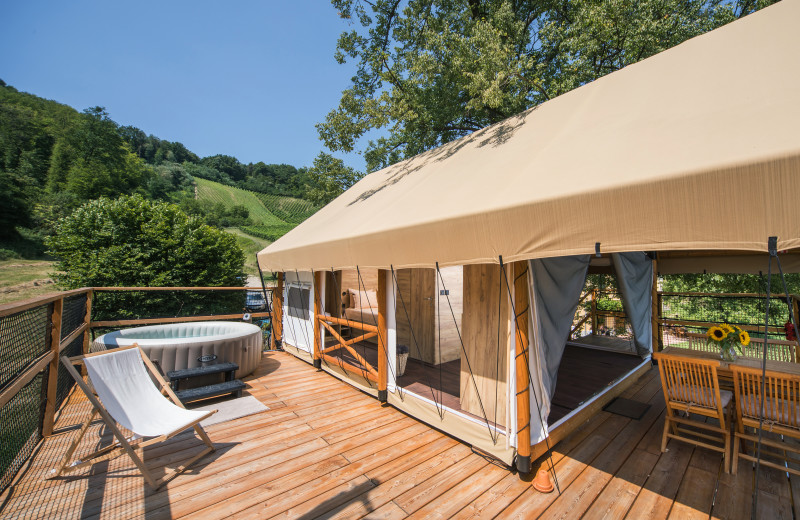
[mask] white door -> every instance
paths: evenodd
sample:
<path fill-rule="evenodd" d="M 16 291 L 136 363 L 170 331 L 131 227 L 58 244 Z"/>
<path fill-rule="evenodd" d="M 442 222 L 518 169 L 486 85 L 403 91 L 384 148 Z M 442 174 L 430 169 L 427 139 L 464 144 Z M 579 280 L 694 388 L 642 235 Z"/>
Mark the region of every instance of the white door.
<path fill-rule="evenodd" d="M 312 352 L 313 338 L 313 308 L 312 285 L 306 282 L 288 282 L 285 287 L 284 298 L 283 327 L 284 341 L 290 345 L 310 353 Z"/>

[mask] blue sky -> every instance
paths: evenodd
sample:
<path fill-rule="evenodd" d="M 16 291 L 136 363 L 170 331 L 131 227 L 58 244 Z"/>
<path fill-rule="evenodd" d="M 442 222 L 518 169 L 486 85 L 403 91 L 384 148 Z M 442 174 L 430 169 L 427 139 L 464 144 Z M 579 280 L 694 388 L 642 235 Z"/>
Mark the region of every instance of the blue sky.
<path fill-rule="evenodd" d="M 104 106 L 117 123 L 137 127 L 160 138 L 180 142 L 199 155 L 232 154 L 243 162 L 284 163 L 308 167 L 322 147 L 314 125 L 337 105 L 341 91 L 347 87 L 355 69 L 355 63 L 340 65 L 333 59 L 337 37 L 349 27 L 326 0 L 253 1 L 145 0 L 139 2 L 4 0 L 0 5 L 0 78 L 17 89 L 67 104 L 79 110 L 95 105 Z M 363 172 L 364 162 L 361 156 L 336 154 Z"/>

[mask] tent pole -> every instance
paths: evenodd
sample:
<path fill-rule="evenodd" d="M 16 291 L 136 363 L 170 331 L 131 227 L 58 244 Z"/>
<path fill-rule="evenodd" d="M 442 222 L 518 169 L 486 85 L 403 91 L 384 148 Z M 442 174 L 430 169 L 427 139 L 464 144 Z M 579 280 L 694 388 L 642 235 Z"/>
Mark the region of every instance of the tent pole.
<path fill-rule="evenodd" d="M 516 384 L 517 440 L 517 454 L 516 465 L 519 473 L 531 473 L 531 458 L 530 425 L 531 418 L 530 409 L 529 368 L 526 362 L 529 343 L 528 334 L 528 309 L 529 305 L 528 290 L 528 261 L 516 261 L 514 265 L 514 296 L 516 313 L 517 331 L 515 338 Z"/>
<path fill-rule="evenodd" d="M 317 271 L 313 273 L 314 293 L 313 333 L 313 366 L 318 369 L 321 369 L 321 355 L 320 350 L 322 334 L 321 333 L 321 327 L 319 317 L 322 313 L 322 306 L 320 290 L 324 274 L 324 271 Z"/>
<path fill-rule="evenodd" d="M 277 286 L 272 295 L 272 313 L 271 326 L 272 330 L 270 347 L 274 350 L 282 345 L 282 331 L 283 292 L 284 272 L 277 272 Z"/>
<path fill-rule="evenodd" d="M 652 310 L 651 309 L 652 343 L 652 351 L 655 352 L 662 350 L 661 332 L 659 328 L 660 299 L 658 291 L 658 264 L 657 253 L 652 261 L 653 273 L 651 300 Z"/>
<path fill-rule="evenodd" d="M 387 276 L 389 275 L 387 270 L 380 269 L 378 272 L 378 285 L 377 289 L 378 311 L 378 359 L 378 398 L 381 403 L 387 402 L 388 398 L 387 384 L 388 380 L 388 357 L 387 353 L 388 345 L 387 343 L 388 335 L 386 315 L 387 299 Z"/>

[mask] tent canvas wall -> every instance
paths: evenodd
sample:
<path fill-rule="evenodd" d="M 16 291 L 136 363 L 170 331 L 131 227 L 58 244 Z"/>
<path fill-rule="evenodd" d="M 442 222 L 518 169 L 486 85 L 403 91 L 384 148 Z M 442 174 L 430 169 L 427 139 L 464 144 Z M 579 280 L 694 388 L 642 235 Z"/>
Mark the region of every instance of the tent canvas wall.
<path fill-rule="evenodd" d="M 367 176 L 319 212 L 258 254 L 261 269 L 281 272 L 365 268 L 389 270 L 498 264 L 501 254 L 507 263 L 605 253 L 656 251 L 667 253 L 672 264 L 701 250 L 710 258 L 722 257 L 730 269 L 753 265 L 752 258 L 767 251 L 767 237 L 776 236 L 779 250 L 800 249 L 800 206 L 795 202 L 800 172 L 800 134 L 795 129 L 800 116 L 800 68 L 792 66 L 800 49 L 800 34 L 795 25 L 800 16 L 800 0 L 785 0 L 745 18 L 600 79 L 500 123 Z M 543 368 L 531 366 L 533 373 L 543 374 Z M 511 371 L 508 385 L 517 385 Z"/>

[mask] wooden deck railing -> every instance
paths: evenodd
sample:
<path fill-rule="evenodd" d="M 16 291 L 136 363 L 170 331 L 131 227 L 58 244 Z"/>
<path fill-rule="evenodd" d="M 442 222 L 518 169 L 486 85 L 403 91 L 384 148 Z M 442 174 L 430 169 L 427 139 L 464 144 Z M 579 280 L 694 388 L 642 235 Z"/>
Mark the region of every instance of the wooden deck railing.
<path fill-rule="evenodd" d="M 29 421 L 33 426 L 15 430 L 16 434 L 27 436 L 20 445 L 28 446 L 53 432 L 54 418 L 61 401 L 66 397 L 67 378 L 60 377 L 59 358 L 62 354 L 72 355 L 88 351 L 94 329 L 165 323 L 189 322 L 213 319 L 231 320 L 243 318 L 243 312 L 207 313 L 167 317 L 142 317 L 106 316 L 96 320 L 95 304 L 105 294 L 132 292 L 155 293 L 168 291 L 189 292 L 240 291 L 255 290 L 247 287 L 87 287 L 0 306 L 0 407 L 13 406 L 37 416 Z M 325 329 L 337 343 L 327 347 L 316 345 L 315 360 L 323 359 L 338 364 L 340 359 L 331 355 L 334 349 L 345 349 L 362 367 L 345 364 L 351 371 L 378 383 L 378 389 L 385 393 L 387 372 L 385 345 L 378 349 L 379 357 L 378 368 L 372 366 L 352 347 L 358 342 L 381 335 L 377 326 L 321 314 L 321 296 L 315 296 L 316 331 Z M 746 293 L 715 294 L 711 293 L 680 293 L 658 292 L 656 340 L 662 345 L 666 336 L 679 327 L 699 329 L 711 326 L 712 322 L 683 319 L 665 315 L 666 301 L 674 297 L 746 298 L 755 299 L 765 295 Z M 588 316 L 580 317 L 580 325 L 591 320 L 596 331 L 598 320 L 604 317 L 625 318 L 624 312 L 597 310 L 595 293 Z M 0 480 L 10 469 L 13 473 L 20 463 L 17 459 L 7 464 L 0 449 Z M 346 341 L 337 330 L 337 325 L 359 329 L 365 332 Z M 267 302 L 280 304 L 283 279 L 279 278 L 278 290 L 265 298 Z M 798 296 L 791 296 L 792 312 L 796 321 L 800 321 Z M 763 325 L 740 323 L 744 330 L 764 334 Z M 783 326 L 771 326 L 766 330 L 773 338 L 783 333 Z M 26 447 L 16 457 L 27 458 L 31 452 Z M 269 312 L 255 312 L 252 318 L 269 317 Z M 41 406 L 26 396 L 41 395 Z M 8 484 L 4 480 L 0 481 L 0 490 Z M 772 297 L 785 299 L 785 294 Z"/>
<path fill-rule="evenodd" d="M 29 456 L 39 440 L 52 434 L 56 412 L 72 386 L 70 379 L 61 374 L 59 360 L 61 355 L 75 355 L 89 352 L 93 330 L 97 328 L 110 328 L 165 323 L 242 319 L 245 311 L 236 313 L 93 320 L 93 304 L 103 293 L 186 291 L 250 291 L 262 289 L 243 287 L 88 287 L 49 295 L 14 303 L 0 305 L 0 409 L 11 405 L 21 426 L 17 428 L 3 428 L 4 438 L 0 440 L 6 449 L 0 450 L 0 491 L 10 483 L 10 479 Z M 253 318 L 268 317 L 270 312 L 250 313 Z M 42 395 L 42 405 L 31 399 L 32 395 Z M 9 454 L 18 443 L 20 450 Z M 271 302 L 272 298 L 268 293 L 266 301 Z M 33 390 L 28 385 L 38 385 Z"/>
<path fill-rule="evenodd" d="M 379 335 L 378 327 L 361 322 L 318 314 L 316 318 L 321 326 L 335 339 L 336 343 L 320 349 L 320 354 L 323 360 L 336 365 L 347 371 L 355 373 L 375 383 L 378 383 L 379 372 L 356 351 L 352 345 Z M 365 333 L 346 341 L 333 326 L 335 325 L 346 326 L 352 329 L 359 329 L 365 331 Z M 335 357 L 331 353 L 339 349 L 345 349 L 360 364 L 362 368 L 353 365 L 340 357 Z"/>

